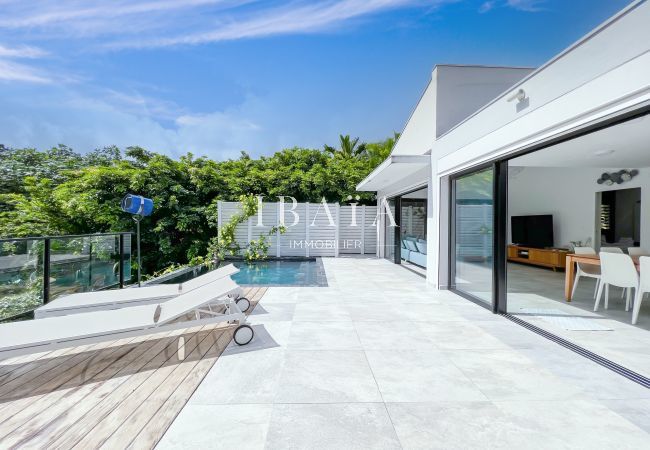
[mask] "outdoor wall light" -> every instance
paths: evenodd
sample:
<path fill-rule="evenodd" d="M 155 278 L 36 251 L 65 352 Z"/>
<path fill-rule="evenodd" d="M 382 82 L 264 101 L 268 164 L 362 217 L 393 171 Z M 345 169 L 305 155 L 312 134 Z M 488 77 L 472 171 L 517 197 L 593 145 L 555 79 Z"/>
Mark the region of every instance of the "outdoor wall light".
<path fill-rule="evenodd" d="M 607 173 L 603 173 L 597 181 L 598 184 L 604 184 L 608 186 L 615 184 L 621 184 L 630 180 L 639 174 L 639 171 L 635 169 L 631 170 L 620 170 L 617 172 Z"/>
<path fill-rule="evenodd" d="M 526 97 L 526 92 L 522 89 L 518 89 L 517 91 L 507 98 L 507 101 L 510 102 L 516 100 L 519 102 L 523 101 Z"/>

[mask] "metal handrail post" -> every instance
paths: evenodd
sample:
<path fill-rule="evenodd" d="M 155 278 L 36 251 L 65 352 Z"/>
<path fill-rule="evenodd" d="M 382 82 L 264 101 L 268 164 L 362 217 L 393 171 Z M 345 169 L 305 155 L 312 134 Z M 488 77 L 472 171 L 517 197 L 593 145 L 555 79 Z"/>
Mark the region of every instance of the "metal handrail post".
<path fill-rule="evenodd" d="M 50 294 L 50 270 L 51 256 L 50 241 L 49 237 L 44 239 L 43 262 L 43 300 L 44 304 L 49 302 Z"/>
<path fill-rule="evenodd" d="M 119 238 L 119 285 L 120 289 L 124 289 L 124 234 L 120 233 Z"/>

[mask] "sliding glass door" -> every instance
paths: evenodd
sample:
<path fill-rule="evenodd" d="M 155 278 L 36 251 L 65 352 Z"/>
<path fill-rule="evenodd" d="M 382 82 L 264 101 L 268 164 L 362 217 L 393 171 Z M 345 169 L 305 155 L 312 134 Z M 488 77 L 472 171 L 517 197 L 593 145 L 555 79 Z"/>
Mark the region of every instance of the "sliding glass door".
<path fill-rule="evenodd" d="M 494 188 L 494 171 L 491 167 L 457 177 L 452 180 L 452 227 L 451 284 L 453 289 L 457 290 L 485 303 L 492 304 L 493 298 L 493 273 L 494 263 L 493 246 Z"/>
<path fill-rule="evenodd" d="M 396 256 L 396 233 L 398 233 L 395 220 L 396 208 L 396 198 L 389 198 L 387 201 L 389 207 L 390 215 L 384 215 L 384 257 L 392 262 L 395 262 Z"/>

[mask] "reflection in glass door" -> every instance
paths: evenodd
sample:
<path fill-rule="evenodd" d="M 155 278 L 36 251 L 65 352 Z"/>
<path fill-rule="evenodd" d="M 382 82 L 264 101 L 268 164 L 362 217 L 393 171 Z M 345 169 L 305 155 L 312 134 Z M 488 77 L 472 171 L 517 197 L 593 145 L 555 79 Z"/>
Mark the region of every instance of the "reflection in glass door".
<path fill-rule="evenodd" d="M 454 244 L 452 250 L 452 287 L 484 302 L 492 304 L 493 280 L 493 218 L 494 208 L 493 187 L 494 175 L 492 167 L 453 179 L 453 209 L 454 225 L 453 236 Z"/>

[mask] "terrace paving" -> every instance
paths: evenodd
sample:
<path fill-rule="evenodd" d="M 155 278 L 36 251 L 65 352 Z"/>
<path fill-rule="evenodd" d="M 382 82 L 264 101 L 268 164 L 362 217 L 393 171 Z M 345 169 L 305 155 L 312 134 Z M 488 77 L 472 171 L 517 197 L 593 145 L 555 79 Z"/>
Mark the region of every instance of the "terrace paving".
<path fill-rule="evenodd" d="M 157 448 L 268 448 L 543 448 L 647 448 L 650 437 L 650 390 L 643 387 L 450 292 L 433 290 L 418 275 L 378 258 L 324 258 L 329 287 L 269 287 L 250 317 L 256 331 L 255 340 L 243 348 L 230 344 L 209 371 L 159 443 Z"/>

